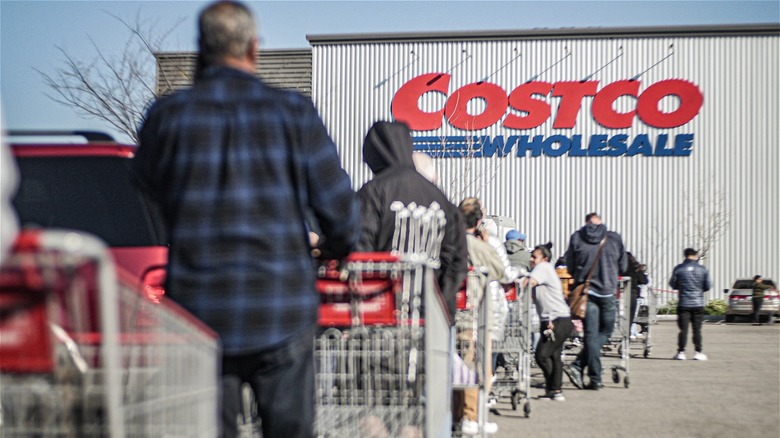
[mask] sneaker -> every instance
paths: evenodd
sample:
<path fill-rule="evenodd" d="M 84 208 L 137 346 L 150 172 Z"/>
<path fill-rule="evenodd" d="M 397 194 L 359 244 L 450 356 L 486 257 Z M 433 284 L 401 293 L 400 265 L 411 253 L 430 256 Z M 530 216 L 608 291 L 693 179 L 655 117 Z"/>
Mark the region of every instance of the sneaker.
<path fill-rule="evenodd" d="M 487 407 L 489 408 L 493 408 L 496 407 L 497 403 L 497 399 L 495 397 L 491 395 L 488 399 L 487 403 Z"/>
<path fill-rule="evenodd" d="M 582 374 L 581 370 L 580 370 L 575 367 L 571 365 L 566 365 L 563 369 L 567 375 L 574 386 L 580 389 L 584 389 L 584 384 L 582 378 Z"/>
<path fill-rule="evenodd" d="M 684 352 L 682 350 L 675 355 L 673 359 L 676 360 L 686 360 L 686 356 Z"/>
<path fill-rule="evenodd" d="M 709 359 L 707 357 L 704 353 L 700 352 L 697 352 L 693 358 L 695 360 L 701 361 L 705 361 Z"/>
<path fill-rule="evenodd" d="M 551 391 L 547 391 L 544 395 L 540 395 L 536 398 L 541 401 L 545 401 L 552 400 L 553 398 L 554 393 Z"/>
<path fill-rule="evenodd" d="M 461 433 L 464 435 L 477 435 L 479 432 L 479 425 L 477 422 L 466 419 L 463 419 L 461 423 Z"/>
<path fill-rule="evenodd" d="M 595 390 L 599 390 L 605 387 L 604 386 L 602 383 L 592 381 L 583 389 Z"/>
<path fill-rule="evenodd" d="M 562 402 L 566 400 L 562 393 L 561 392 L 553 393 L 553 394 L 551 398 L 553 401 L 557 401 Z"/>
<path fill-rule="evenodd" d="M 467 419 L 463 419 L 461 423 L 461 433 L 464 435 L 478 435 L 480 432 L 479 423 Z M 483 423 L 483 429 L 485 434 L 495 434 L 498 430 L 498 424 L 490 422 Z"/>

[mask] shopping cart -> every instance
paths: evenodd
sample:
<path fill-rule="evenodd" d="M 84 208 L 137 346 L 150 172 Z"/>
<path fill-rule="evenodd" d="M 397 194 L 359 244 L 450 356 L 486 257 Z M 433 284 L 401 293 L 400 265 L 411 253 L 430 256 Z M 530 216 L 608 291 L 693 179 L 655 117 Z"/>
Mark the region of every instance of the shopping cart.
<path fill-rule="evenodd" d="M 457 310 L 455 320 L 455 351 L 458 359 L 455 366 L 453 390 L 477 390 L 477 420 L 480 430 L 484 430 L 484 425 L 487 421 L 486 405 L 487 401 L 487 389 L 486 384 L 489 374 L 489 369 L 491 362 L 491 353 L 487 325 L 490 299 L 488 295 L 486 275 L 478 266 L 470 267 L 466 278 L 456 296 Z"/>
<path fill-rule="evenodd" d="M 618 285 L 616 293 L 617 306 L 614 330 L 608 341 L 605 345 L 602 351 L 602 361 L 615 362 L 610 367 L 613 383 L 619 384 L 621 380 L 621 371 L 624 375 L 622 379 L 625 388 L 628 388 L 630 384 L 629 370 L 630 348 L 630 338 L 631 278 L 621 276 L 618 280 Z"/>
<path fill-rule="evenodd" d="M 643 285 L 639 287 L 641 291 L 640 296 L 637 300 L 637 306 L 634 324 L 638 325 L 641 329 L 641 334 L 634 335 L 632 331 L 631 342 L 632 349 L 643 349 L 643 357 L 648 358 L 652 352 L 652 326 L 656 324 L 658 320 L 657 311 L 657 304 L 658 300 L 657 295 L 648 285 Z"/>
<path fill-rule="evenodd" d="M 438 205 L 423 207 L 395 202 L 390 207 L 397 214 L 391 253 L 353 253 L 343 262 L 327 261 L 320 270 L 317 288 L 321 297 L 319 320 L 320 330 L 314 340 L 316 403 L 315 434 L 320 437 L 425 436 L 449 436 L 451 431 L 451 367 L 453 339 L 448 311 L 434 280 L 433 269 L 438 268 L 440 246 L 446 221 Z"/>
<path fill-rule="evenodd" d="M 320 313 L 320 331 L 315 339 L 316 435 L 326 437 L 362 436 L 437 436 L 450 430 L 449 414 L 449 360 L 451 337 L 445 307 L 435 287 L 432 272 L 423 264 L 385 253 L 353 253 L 337 272 L 324 273 L 318 282 L 318 289 L 323 297 Z M 440 370 L 426 376 L 425 369 Z"/>
<path fill-rule="evenodd" d="M 137 278 L 114 270 L 110 255 L 98 239 L 81 233 L 62 231 L 24 231 L 20 237 L 15 251 L 0 269 L 0 437 L 212 437 L 217 435 L 217 386 L 219 347 L 214 333 L 175 304 L 164 298 L 156 302 L 140 288 Z"/>
<path fill-rule="evenodd" d="M 495 380 L 492 391 L 498 397 L 509 396 L 513 411 L 522 405 L 523 411 L 526 417 L 530 416 L 531 410 L 530 402 L 531 370 L 533 362 L 533 345 L 532 341 L 534 330 L 538 329 L 538 321 L 534 320 L 530 286 L 525 288 L 521 287 L 522 278 L 517 281 L 507 288 L 506 296 L 510 310 L 505 326 L 504 339 L 492 339 L 493 353 L 503 360 L 495 366 Z"/>

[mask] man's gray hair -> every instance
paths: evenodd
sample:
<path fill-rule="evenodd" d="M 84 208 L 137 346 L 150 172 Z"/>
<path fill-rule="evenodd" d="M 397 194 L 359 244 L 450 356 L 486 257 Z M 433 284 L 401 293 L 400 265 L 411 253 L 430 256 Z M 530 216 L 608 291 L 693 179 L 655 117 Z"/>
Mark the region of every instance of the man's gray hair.
<path fill-rule="evenodd" d="M 199 16 L 199 48 L 202 59 L 208 66 L 218 63 L 226 57 L 240 58 L 244 56 L 249 48 L 252 40 L 257 34 L 256 24 L 250 9 L 242 3 L 234 1 L 218 1 L 206 7 Z"/>
<path fill-rule="evenodd" d="M 428 154 L 420 152 L 413 152 L 412 158 L 415 165 L 416 170 L 427 179 L 433 183 L 433 184 L 437 184 L 437 177 L 432 158 Z"/>

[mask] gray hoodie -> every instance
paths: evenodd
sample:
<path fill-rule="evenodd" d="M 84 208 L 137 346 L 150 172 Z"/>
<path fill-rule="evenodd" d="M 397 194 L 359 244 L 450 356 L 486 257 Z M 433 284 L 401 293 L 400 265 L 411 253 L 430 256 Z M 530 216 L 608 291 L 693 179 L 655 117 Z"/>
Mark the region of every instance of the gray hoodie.
<path fill-rule="evenodd" d="M 530 254 L 528 250 L 525 246 L 524 242 L 517 240 L 507 240 L 504 244 L 509 260 L 512 266 L 518 267 L 530 272 Z"/>

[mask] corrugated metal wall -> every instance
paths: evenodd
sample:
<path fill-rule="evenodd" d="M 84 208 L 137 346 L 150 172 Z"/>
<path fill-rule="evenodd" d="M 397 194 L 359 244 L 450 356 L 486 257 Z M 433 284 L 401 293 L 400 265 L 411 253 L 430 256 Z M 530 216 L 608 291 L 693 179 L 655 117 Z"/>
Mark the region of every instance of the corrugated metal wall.
<path fill-rule="evenodd" d="M 257 61 L 257 74 L 268 84 L 285 89 L 295 90 L 307 96 L 311 96 L 312 72 L 311 50 L 306 49 L 298 50 L 260 50 Z M 197 56 L 196 52 L 167 52 L 154 54 L 157 60 L 157 91 L 160 96 L 179 89 L 190 86 L 193 80 Z"/>
<path fill-rule="evenodd" d="M 688 157 L 535 157 L 435 158 L 442 188 L 455 203 L 465 196 L 480 196 L 490 214 L 511 216 L 534 245 L 552 240 L 554 257 L 562 255 L 572 232 L 582 225 L 586 212 L 599 211 L 610 228 L 621 233 L 628 249 L 649 266 L 654 288 L 666 288 L 669 274 L 687 246 L 702 247 L 701 228 L 707 236 L 713 224 L 728 222 L 705 261 L 712 274 L 714 286 L 708 298 L 723 298 L 722 289 L 730 286 L 733 279 L 760 273 L 780 280 L 780 115 L 779 106 L 780 38 L 777 33 L 767 36 L 627 36 L 539 39 L 448 41 L 444 38 L 370 42 L 313 43 L 313 99 L 338 146 L 345 167 L 357 189 L 372 176 L 361 160 L 362 138 L 374 120 L 392 120 L 391 99 L 402 84 L 419 74 L 448 71 L 451 75 L 450 91 L 485 78 L 508 92 L 536 75 L 543 82 L 578 81 L 593 73 L 600 86 L 630 78 L 642 72 L 640 91 L 663 79 L 680 78 L 696 83 L 705 98 L 699 115 L 686 125 L 671 129 L 655 129 L 636 119 L 630 129 L 612 130 L 594 123 L 589 106 L 593 98 L 585 97 L 574 130 L 553 130 L 552 117 L 539 128 L 521 132 L 500 128 L 500 124 L 469 135 L 582 135 L 585 140 L 593 134 L 649 134 L 652 140 L 659 134 L 694 133 L 693 153 Z M 442 109 L 446 98 L 430 92 L 420 100 L 422 110 Z M 445 123 L 440 130 L 414 134 L 442 136 L 467 135 Z M 615 108 L 626 112 L 635 101 L 621 97 Z M 676 103 L 662 100 L 662 110 L 671 111 Z M 558 98 L 548 97 L 555 117 Z"/>

